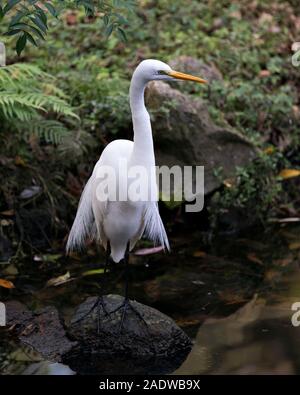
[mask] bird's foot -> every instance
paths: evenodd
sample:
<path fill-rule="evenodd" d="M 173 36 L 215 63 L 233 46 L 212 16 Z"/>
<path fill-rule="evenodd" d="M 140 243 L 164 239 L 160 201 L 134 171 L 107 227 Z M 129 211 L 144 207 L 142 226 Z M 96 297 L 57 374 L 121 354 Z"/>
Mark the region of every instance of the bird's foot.
<path fill-rule="evenodd" d="M 124 298 L 124 300 L 120 306 L 119 306 L 114 310 L 109 312 L 110 315 L 117 312 L 117 311 L 122 310 L 121 323 L 120 321 L 119 332 L 119 336 L 121 335 L 122 331 L 124 328 L 124 323 L 126 315 L 126 314 L 130 309 L 132 311 L 143 324 L 147 332 L 148 338 L 151 339 L 151 333 L 150 332 L 148 324 L 142 315 L 133 305 L 128 298 Z M 152 340 L 151 341 L 151 347 L 153 354 L 156 354 L 156 350 Z"/>
<path fill-rule="evenodd" d="M 97 332 L 99 335 L 100 331 L 100 326 L 101 308 L 106 316 L 109 316 L 111 313 L 107 311 L 104 300 L 103 296 L 102 295 L 98 297 L 97 297 L 95 302 L 91 307 L 87 313 L 86 313 L 75 322 L 77 323 L 81 321 L 89 315 L 96 309 L 97 309 Z"/>
<path fill-rule="evenodd" d="M 121 305 L 120 305 L 115 309 L 114 310 L 109 312 L 109 315 L 113 314 L 120 310 L 122 310 L 121 320 L 119 328 L 119 335 L 121 334 L 122 330 L 124 327 L 124 323 L 127 311 L 128 311 L 129 308 L 138 318 L 144 325 L 148 332 L 148 325 L 146 321 L 143 317 L 141 313 L 135 308 L 128 298 L 124 298 L 124 300 Z"/>

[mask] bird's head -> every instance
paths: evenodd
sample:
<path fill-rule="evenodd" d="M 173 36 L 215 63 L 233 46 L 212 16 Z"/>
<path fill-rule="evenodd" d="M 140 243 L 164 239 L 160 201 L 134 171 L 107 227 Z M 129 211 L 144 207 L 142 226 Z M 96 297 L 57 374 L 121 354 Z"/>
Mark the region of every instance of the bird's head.
<path fill-rule="evenodd" d="M 207 81 L 199 77 L 194 76 L 176 71 L 172 70 L 170 66 L 167 64 L 158 60 L 148 59 L 141 62 L 136 69 L 134 73 L 135 76 L 141 78 L 144 82 L 148 82 L 154 80 L 172 81 L 177 80 L 183 80 L 196 82 L 201 83 L 206 83 Z"/>

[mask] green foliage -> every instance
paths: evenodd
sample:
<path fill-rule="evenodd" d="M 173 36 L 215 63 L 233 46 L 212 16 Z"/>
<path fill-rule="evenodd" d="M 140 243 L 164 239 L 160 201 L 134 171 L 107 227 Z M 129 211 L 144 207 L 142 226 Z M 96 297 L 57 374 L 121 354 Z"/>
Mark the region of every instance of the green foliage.
<path fill-rule="evenodd" d="M 74 104 L 80 107 L 82 121 L 84 129 L 92 131 L 94 133 L 107 133 L 113 135 L 125 130 L 130 130 L 131 116 L 128 97 L 129 81 L 113 75 L 109 78 L 105 69 L 99 69 L 97 75 L 89 72 L 83 75 L 81 71 L 75 72 L 68 76 L 66 76 L 72 85 L 71 94 L 75 99 Z"/>
<path fill-rule="evenodd" d="M 121 40 L 125 40 L 126 36 L 123 28 L 127 23 L 125 15 L 133 11 L 135 4 L 134 0 L 114 0 L 110 1 L 96 0 L 71 0 L 67 1 L 61 0 L 49 0 L 42 3 L 37 0 L 10 0 L 4 1 L 0 0 L 0 20 L 9 20 L 8 28 L 5 34 L 8 36 L 13 36 L 17 37 L 16 46 L 16 51 L 19 56 L 28 42 L 37 47 L 39 40 L 44 40 L 48 31 L 49 17 L 58 18 L 62 11 L 68 8 L 83 8 L 88 17 L 93 17 L 97 15 L 101 15 L 103 22 L 105 35 L 108 36 L 115 30 Z"/>
<path fill-rule="evenodd" d="M 0 118 L 7 128 L 14 132 L 14 129 L 20 130 L 21 136 L 29 136 L 32 132 L 45 141 L 57 144 L 68 131 L 62 122 L 45 118 L 44 113 L 49 117 L 51 113 L 61 117 L 73 117 L 78 119 L 78 117 L 66 101 L 66 97 L 62 91 L 54 85 L 55 81 L 49 74 L 43 72 L 35 66 L 24 64 L 16 64 L 9 66 L 0 68 Z"/>
<path fill-rule="evenodd" d="M 217 82 L 211 84 L 208 99 L 211 107 L 215 110 L 218 109 L 224 116 L 222 119 L 227 121 L 230 125 L 240 130 L 253 142 L 257 145 L 262 145 L 263 141 L 260 137 L 261 132 L 266 136 L 276 130 L 278 133 L 297 133 L 298 125 L 293 114 L 293 106 L 296 99 L 296 95 L 292 87 L 288 84 L 282 85 L 273 89 L 271 92 L 266 91 L 265 86 L 258 80 L 250 81 L 240 80 L 236 80 L 229 86 Z M 212 115 L 217 117 L 217 114 Z"/>
<path fill-rule="evenodd" d="M 39 30 L 43 37 L 47 36 L 47 43 L 38 47 L 30 44 L 22 54 L 22 60 L 39 66 L 39 73 L 23 70 L 17 76 L 26 88 L 13 93 L 35 95 L 34 106 L 26 104 L 26 114 L 36 117 L 22 122 L 22 115 L 10 117 L 1 113 L 1 139 L 4 143 L 0 155 L 11 159 L 18 155 L 36 169 L 34 176 L 25 167 L 21 177 L 14 168 L 12 176 L 7 178 L 6 196 L 17 196 L 20 188 L 30 185 L 31 179 L 47 178 L 48 193 L 56 203 L 51 206 L 64 207 L 57 217 L 61 221 L 72 221 L 73 213 L 69 217 L 70 201 L 75 212 L 81 188 L 105 145 L 114 138 L 132 138 L 132 129 L 128 98 L 129 81 L 136 65 L 144 58 L 156 58 L 167 62 L 180 56 L 191 56 L 217 68 L 223 77 L 221 81 L 214 81 L 206 87 L 178 83 L 175 87 L 205 100 L 214 121 L 234 127 L 263 150 L 270 145 L 276 147 L 274 155 L 263 155 L 244 169 L 239 168 L 230 188 L 224 186 L 216 195 L 213 216 L 235 206 L 244 213 L 264 219 L 286 194 L 276 176 L 282 167 L 290 168 L 299 167 L 300 119 L 300 68 L 293 67 L 291 61 L 291 41 L 299 41 L 297 21 L 300 16 L 298 1 L 272 0 L 242 1 L 217 0 L 184 2 L 178 0 L 138 1 L 135 14 L 127 7 L 128 1 L 105 1 L 106 11 L 99 13 L 100 0 L 94 1 L 95 9 L 88 10 L 90 2 L 62 1 L 47 1 L 42 3 L 55 8 L 51 12 L 39 3 L 22 0 L 6 13 L 0 24 L 1 40 L 7 44 L 7 64 L 16 62 L 16 56 L 11 49 L 16 39 L 28 32 L 38 44 L 43 41 L 39 34 L 27 27 L 10 36 L 3 35 L 21 4 L 38 11 L 33 4 L 38 5 L 48 18 L 46 32 L 26 15 L 22 21 Z M 53 102 L 39 103 L 37 95 L 46 93 L 57 100 L 70 101 L 81 121 L 80 125 L 76 117 L 56 113 Z M 299 200 L 297 180 L 287 180 L 283 187 L 294 183 L 295 193 L 283 199 L 290 205 Z M 17 102 L 13 110 L 23 113 L 25 107 Z M 118 27 L 126 31 L 127 41 L 122 40 Z M 63 237 L 69 228 L 60 222 L 57 226 L 64 229 Z M 47 77 L 41 70 L 45 70 L 56 78 Z M 1 87 L 9 88 L 9 82 L 1 82 Z M 19 45 L 19 53 L 24 45 L 24 38 Z M 0 1 L 3 10 L 8 1 Z M 7 78 L 3 68 L 0 78 Z M 4 209 L 8 206 L 9 199 L 5 198 Z M 171 103 L 166 103 L 165 116 Z M 26 34 L 26 44 L 32 43 Z M 31 136 L 40 136 L 37 142 Z M 16 68 L 28 67 L 21 64 Z M 222 180 L 222 170 L 218 173 Z"/>
<path fill-rule="evenodd" d="M 275 209 L 283 194 L 281 178 L 278 177 L 279 171 L 287 162 L 282 153 L 276 151 L 270 154 L 262 152 L 259 155 L 252 163 L 244 167 L 238 167 L 234 176 L 232 179 L 223 181 L 222 169 L 216 169 L 215 175 L 224 183 L 224 187 L 214 195 L 211 208 L 211 215 L 212 223 L 216 226 L 220 217 L 229 210 L 241 210 L 245 219 L 255 220 L 259 219 L 263 224 L 267 214 L 271 209 Z"/>

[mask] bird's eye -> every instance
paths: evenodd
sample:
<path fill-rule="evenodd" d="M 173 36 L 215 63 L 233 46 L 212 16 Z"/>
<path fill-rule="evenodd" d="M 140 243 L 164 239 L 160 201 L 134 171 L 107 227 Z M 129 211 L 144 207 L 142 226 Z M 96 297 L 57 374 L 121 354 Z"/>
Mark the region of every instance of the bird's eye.
<path fill-rule="evenodd" d="M 157 73 L 159 75 L 165 75 L 166 74 L 164 70 L 158 70 Z"/>

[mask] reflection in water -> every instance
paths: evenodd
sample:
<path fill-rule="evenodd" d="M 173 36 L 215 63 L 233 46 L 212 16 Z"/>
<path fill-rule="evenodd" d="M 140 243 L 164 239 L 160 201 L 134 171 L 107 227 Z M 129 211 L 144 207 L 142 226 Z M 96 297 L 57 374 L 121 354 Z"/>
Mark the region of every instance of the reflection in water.
<path fill-rule="evenodd" d="M 148 361 L 139 361 L 109 358 L 105 364 L 97 364 L 98 359 L 86 361 L 80 358 L 68 361 L 72 370 L 85 374 L 123 373 L 127 370 L 131 373 L 165 373 L 184 374 L 246 374 L 253 373 L 300 374 L 300 328 L 291 325 L 292 304 L 300 301 L 300 276 L 299 263 L 300 257 L 299 228 L 288 227 L 280 229 L 269 234 L 259 234 L 254 238 L 216 241 L 204 254 L 199 247 L 199 234 L 183 236 L 173 248 L 174 253 L 170 255 L 156 255 L 142 258 L 132 257 L 133 286 L 132 291 L 138 301 L 152 306 L 173 318 L 194 340 L 193 349 L 180 367 L 185 356 L 176 362 L 160 359 Z M 87 271 L 75 262 L 64 261 L 49 265 L 49 271 L 37 268 L 36 263 L 30 267 L 30 263 L 19 267 L 17 292 L 14 297 L 35 308 L 54 304 L 67 322 L 75 307 L 88 296 L 98 294 L 102 275 L 88 277 L 82 276 L 80 271 Z M 0 372 L 8 374 L 22 373 L 35 374 L 44 369 L 50 374 L 57 371 L 70 374 L 69 370 L 60 365 L 54 367 L 46 361 L 46 365 L 35 363 L 44 362 L 41 356 L 31 355 L 10 338 L 5 338 L 0 332 Z M 45 288 L 44 284 L 52 276 L 69 272 L 75 280 L 59 287 Z M 122 293 L 123 281 L 115 282 L 110 292 Z M 99 262 L 88 264 L 90 269 L 99 269 Z M 76 363 L 85 369 L 76 368 Z"/>
<path fill-rule="evenodd" d="M 300 327 L 294 327 L 291 322 L 292 313 L 291 306 L 296 301 L 300 301 L 299 285 L 300 281 L 300 272 L 297 276 L 293 275 L 286 281 L 290 286 L 284 295 L 277 295 L 266 300 L 255 296 L 252 300 L 229 317 L 216 319 L 212 318 L 205 321 L 198 331 L 193 349 L 187 359 L 174 374 L 300 374 Z"/>
<path fill-rule="evenodd" d="M 156 374 L 167 374 L 171 373 L 178 368 L 187 357 L 187 352 L 181 352 L 173 356 L 147 357 L 135 357 L 129 358 L 125 356 L 117 355 L 102 355 L 89 353 L 85 355 L 81 353 L 77 355 L 73 353 L 64 359 L 64 363 L 68 364 L 71 368 L 81 375 L 128 375 L 137 374 L 135 375 Z"/>
<path fill-rule="evenodd" d="M 54 363 L 47 361 L 43 361 L 38 363 L 32 364 L 26 369 L 24 370 L 22 374 L 25 375 L 74 375 L 77 374 L 73 371 L 67 366 L 60 363 Z"/>

